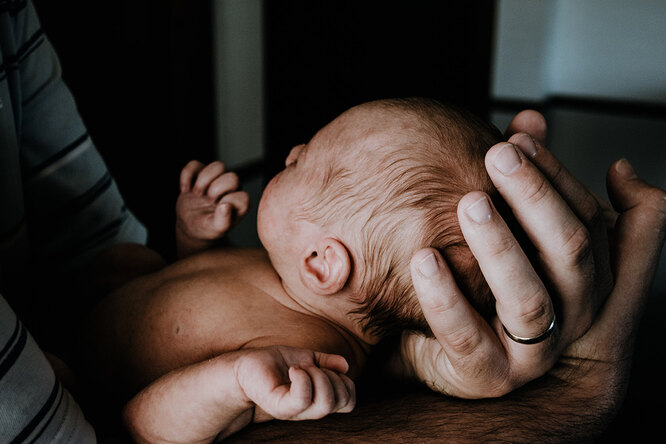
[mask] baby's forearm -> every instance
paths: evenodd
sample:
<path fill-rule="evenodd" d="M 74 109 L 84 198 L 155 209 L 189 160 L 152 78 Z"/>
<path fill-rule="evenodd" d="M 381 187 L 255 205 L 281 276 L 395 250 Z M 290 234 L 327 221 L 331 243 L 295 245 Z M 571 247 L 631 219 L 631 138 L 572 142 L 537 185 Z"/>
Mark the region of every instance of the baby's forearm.
<path fill-rule="evenodd" d="M 124 408 L 123 418 L 128 429 L 135 441 L 139 443 L 208 443 L 236 432 L 252 421 L 254 413 L 254 405 L 245 395 L 238 383 L 234 373 L 234 362 L 238 353 L 230 353 L 196 364 L 176 370 L 161 377 L 137 394 Z"/>

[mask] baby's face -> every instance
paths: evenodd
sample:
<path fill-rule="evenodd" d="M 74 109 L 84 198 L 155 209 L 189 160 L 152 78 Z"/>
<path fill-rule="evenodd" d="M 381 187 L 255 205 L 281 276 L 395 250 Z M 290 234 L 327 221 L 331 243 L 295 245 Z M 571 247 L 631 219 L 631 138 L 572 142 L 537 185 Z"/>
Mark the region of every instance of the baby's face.
<path fill-rule="evenodd" d="M 292 148 L 285 162 L 286 167 L 269 182 L 264 191 L 259 204 L 257 223 L 258 233 L 261 241 L 277 268 L 276 259 L 285 253 L 293 251 L 303 231 L 303 224 L 299 222 L 298 217 L 303 207 L 303 203 L 309 199 L 319 187 L 325 170 L 328 157 L 325 144 L 315 136 L 308 144 L 299 145 Z"/>
<path fill-rule="evenodd" d="M 285 169 L 272 178 L 266 187 L 259 203 L 257 225 L 259 236 L 266 249 L 270 251 L 278 239 L 286 237 L 289 232 L 289 222 L 292 218 L 297 207 L 298 201 L 302 199 L 307 191 L 309 179 L 306 175 L 304 162 L 299 163 L 299 159 L 305 150 L 306 144 L 293 147 L 285 161 Z"/>

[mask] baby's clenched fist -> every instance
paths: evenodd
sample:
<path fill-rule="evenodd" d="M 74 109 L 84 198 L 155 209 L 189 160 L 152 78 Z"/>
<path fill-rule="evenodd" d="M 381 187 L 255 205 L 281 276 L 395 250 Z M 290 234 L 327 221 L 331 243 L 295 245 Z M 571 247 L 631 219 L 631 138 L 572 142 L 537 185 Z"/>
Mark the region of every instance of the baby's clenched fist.
<path fill-rule="evenodd" d="M 180 176 L 180 194 L 177 201 L 176 208 L 177 217 L 176 224 L 176 235 L 178 255 L 184 257 L 209 248 L 215 240 L 220 238 L 247 213 L 249 205 L 249 197 L 247 193 L 239 190 L 239 179 L 235 173 L 226 171 L 225 166 L 222 162 L 216 161 L 206 165 L 193 159 L 183 169 Z"/>

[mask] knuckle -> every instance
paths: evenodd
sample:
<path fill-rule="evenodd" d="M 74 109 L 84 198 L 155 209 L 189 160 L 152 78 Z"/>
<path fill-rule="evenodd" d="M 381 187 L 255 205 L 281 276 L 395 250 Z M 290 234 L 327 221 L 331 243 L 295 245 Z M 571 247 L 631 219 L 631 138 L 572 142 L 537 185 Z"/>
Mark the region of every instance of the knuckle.
<path fill-rule="evenodd" d="M 551 183 L 559 183 L 563 180 L 562 176 L 565 172 L 566 170 L 563 164 L 558 161 L 554 159 L 555 161 L 552 167 L 552 171 L 548 175 L 550 179 Z"/>
<path fill-rule="evenodd" d="M 591 233 L 606 233 L 607 220 L 608 218 L 606 212 L 599 203 L 599 202 L 592 194 L 588 192 L 581 201 L 577 202 L 576 212 L 581 221 L 589 231 L 588 235 L 590 244 L 591 244 Z M 582 237 L 584 236 L 579 233 L 578 235 Z"/>
<path fill-rule="evenodd" d="M 515 239 L 512 236 L 502 235 L 490 245 L 488 253 L 491 258 L 498 258 L 510 254 L 517 246 Z"/>
<path fill-rule="evenodd" d="M 474 325 L 469 325 L 452 332 L 446 335 L 446 340 L 450 347 L 456 350 L 459 354 L 467 356 L 472 355 L 479 347 L 482 342 L 482 336 L 478 328 Z"/>
<path fill-rule="evenodd" d="M 531 181 L 524 185 L 523 192 L 524 200 L 525 204 L 530 205 L 538 204 L 548 197 L 549 197 L 552 191 L 550 184 L 545 177 L 538 175 L 535 180 Z"/>
<path fill-rule="evenodd" d="M 552 318 L 549 304 L 543 304 L 543 294 L 540 292 L 536 292 L 530 296 L 523 299 L 519 305 L 518 303 L 517 311 L 515 315 L 522 323 L 527 324 L 550 322 Z"/>
<path fill-rule="evenodd" d="M 585 197 L 580 203 L 579 216 L 587 227 L 602 226 L 604 225 L 604 214 L 601 207 L 596 199 L 591 194 L 587 193 Z"/>
<path fill-rule="evenodd" d="M 429 298 L 421 303 L 427 304 L 427 309 L 430 313 L 433 318 L 439 318 L 447 316 L 450 312 L 455 312 L 457 308 L 462 301 L 462 297 L 455 297 L 455 295 L 445 295 L 446 297 L 433 298 Z"/>
<path fill-rule="evenodd" d="M 575 268 L 588 264 L 592 257 L 593 252 L 591 234 L 584 225 L 579 224 L 564 238 L 563 248 L 565 256 L 569 265 Z"/>

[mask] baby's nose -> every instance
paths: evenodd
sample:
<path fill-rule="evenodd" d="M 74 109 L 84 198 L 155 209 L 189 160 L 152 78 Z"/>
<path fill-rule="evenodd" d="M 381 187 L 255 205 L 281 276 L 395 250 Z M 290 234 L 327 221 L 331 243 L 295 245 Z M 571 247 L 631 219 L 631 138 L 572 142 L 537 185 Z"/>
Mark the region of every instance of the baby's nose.
<path fill-rule="evenodd" d="M 285 166 L 287 167 L 294 163 L 296 163 L 299 156 L 301 152 L 305 146 L 305 144 L 299 144 L 301 145 L 294 146 L 291 150 L 287 157 L 285 162 Z"/>

